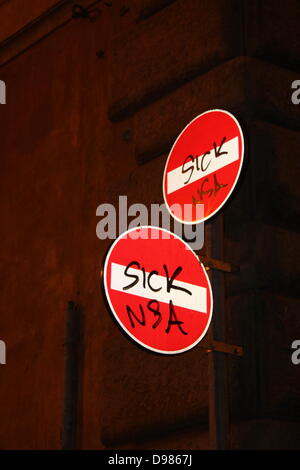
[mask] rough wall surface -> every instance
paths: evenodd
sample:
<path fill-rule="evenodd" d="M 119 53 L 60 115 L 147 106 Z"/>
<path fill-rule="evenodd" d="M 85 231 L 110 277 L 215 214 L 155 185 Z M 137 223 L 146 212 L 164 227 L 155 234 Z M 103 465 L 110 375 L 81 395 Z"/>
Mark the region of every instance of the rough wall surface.
<path fill-rule="evenodd" d="M 239 187 L 224 210 L 224 234 L 225 260 L 240 265 L 240 272 L 225 277 L 228 342 L 244 346 L 243 358 L 229 357 L 231 448 L 279 448 L 283 432 L 292 449 L 300 445 L 293 437 L 299 430 L 297 368 L 291 365 L 288 349 L 298 330 L 299 236 L 299 190 L 296 172 L 300 134 L 300 108 L 291 103 L 291 82 L 299 76 L 299 41 L 294 40 L 299 2 L 287 0 L 283 21 L 278 1 L 142 1 L 134 0 L 127 9 L 118 0 L 110 7 L 96 5 L 101 11 L 94 21 L 74 18 L 0 69 L 0 77 L 8 86 L 7 105 L 0 107 L 1 171 L 1 278 L 2 282 L 0 336 L 8 343 L 7 365 L 0 368 L 0 448 L 61 448 L 64 431 L 66 328 L 68 302 L 73 301 L 80 306 L 83 318 L 78 376 L 77 423 L 75 448 L 187 448 L 204 449 L 209 447 L 209 357 L 200 346 L 178 358 L 154 356 L 138 349 L 119 333 L 107 312 L 100 286 L 100 267 L 110 242 L 96 238 L 96 207 L 103 202 L 117 203 L 119 195 L 128 194 L 128 202 L 162 202 L 161 183 L 164 162 L 172 141 L 189 120 L 207 109 L 217 107 L 232 111 L 242 123 L 247 142 L 247 162 Z M 1 30 L 4 39 L 42 13 L 32 1 L 26 17 L 12 17 L 9 8 Z M 6 5 L 19 11 L 17 0 L 10 0 Z M 54 2 L 45 2 L 45 10 Z"/>

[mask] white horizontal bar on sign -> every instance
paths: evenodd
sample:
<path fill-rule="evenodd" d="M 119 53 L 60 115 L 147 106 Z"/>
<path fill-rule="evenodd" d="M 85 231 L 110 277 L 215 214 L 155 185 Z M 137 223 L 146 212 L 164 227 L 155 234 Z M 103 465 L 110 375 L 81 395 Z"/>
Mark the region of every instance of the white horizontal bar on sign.
<path fill-rule="evenodd" d="M 151 284 L 155 290 L 161 287 L 161 290 L 155 292 L 150 289 L 147 282 L 145 289 L 143 286 L 143 274 L 141 270 L 130 267 L 128 270 L 128 274 L 138 276 L 139 280 L 133 287 L 125 291 L 124 288 L 132 283 L 133 278 L 125 275 L 126 266 L 115 263 L 111 263 L 111 289 L 125 293 L 129 295 L 134 295 L 150 299 L 156 300 L 160 302 L 167 303 L 171 300 L 175 306 L 181 307 L 192 310 L 198 311 L 202 313 L 207 313 L 207 288 L 174 279 L 173 286 L 184 288 L 190 291 L 192 295 L 180 290 L 174 289 L 170 289 L 170 292 L 167 292 L 167 278 L 164 276 L 154 274 L 151 278 Z M 145 273 L 148 279 L 149 273 Z"/>
<path fill-rule="evenodd" d="M 197 170 L 195 161 L 192 175 L 187 183 L 184 182 L 187 180 L 188 172 L 182 172 L 182 165 L 168 172 L 167 177 L 167 193 L 169 194 L 190 184 L 234 162 L 239 159 L 239 153 L 238 136 L 226 142 L 222 145 L 221 152 L 226 152 L 226 155 L 220 155 L 216 158 L 214 155 L 215 150 L 211 148 L 210 155 L 205 155 L 206 162 L 206 166 L 210 158 L 210 163 L 206 170 Z M 198 157 L 199 162 L 204 154 Z"/>

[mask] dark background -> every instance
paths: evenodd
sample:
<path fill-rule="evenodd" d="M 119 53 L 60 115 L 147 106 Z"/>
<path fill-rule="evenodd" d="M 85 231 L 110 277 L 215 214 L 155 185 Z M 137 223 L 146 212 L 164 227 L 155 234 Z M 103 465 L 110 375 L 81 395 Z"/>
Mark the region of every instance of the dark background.
<path fill-rule="evenodd" d="M 1 282 L 0 338 L 7 343 L 7 364 L 0 366 L 0 449 L 118 448 L 203 449 L 207 448 L 258 449 L 300 448 L 300 368 L 291 363 L 291 341 L 300 339 L 299 286 L 299 187 L 300 107 L 291 103 L 291 82 L 300 78 L 300 2 L 296 0 L 182 0 L 82 1 L 72 17 L 73 1 L 38 0 L 5 0 L 0 2 L 0 78 L 7 84 L 7 104 L 1 106 L 0 144 Z M 223 108 L 235 114 L 245 131 L 246 161 L 240 183 L 221 215 L 207 225 L 204 255 L 238 265 L 239 273 L 211 272 L 222 332 L 213 324 L 207 337 L 243 347 L 243 357 L 207 351 L 200 344 L 193 350 L 177 357 L 162 357 L 140 350 L 120 333 L 107 312 L 101 290 L 99 270 L 109 243 L 96 238 L 96 207 L 103 202 L 117 204 L 118 196 L 128 194 L 128 202 L 162 203 L 162 173 L 169 148 L 177 135 L 194 116 L 212 108 Z"/>

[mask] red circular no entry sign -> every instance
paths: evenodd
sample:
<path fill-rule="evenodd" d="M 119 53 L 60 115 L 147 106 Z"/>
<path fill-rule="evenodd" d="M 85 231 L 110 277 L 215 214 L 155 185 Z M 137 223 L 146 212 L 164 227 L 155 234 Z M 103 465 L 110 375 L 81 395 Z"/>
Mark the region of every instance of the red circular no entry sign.
<path fill-rule="evenodd" d="M 188 350 L 195 346 L 204 336 L 209 326 L 211 319 L 213 302 L 210 283 L 205 269 L 189 246 L 176 235 L 164 229 L 146 226 L 132 229 L 124 233 L 113 243 L 106 257 L 103 276 L 105 293 L 111 310 L 115 318 L 123 330 L 138 344 L 152 351 L 164 354 L 177 354 Z"/>
<path fill-rule="evenodd" d="M 203 222 L 211 217 L 225 204 L 236 184 L 242 167 L 244 148 L 244 142 L 241 128 L 235 117 L 227 111 L 221 110 L 210 110 L 198 116 L 186 126 L 174 143 L 166 163 L 163 181 L 163 192 L 166 205 L 172 216 L 179 222 L 190 224 Z"/>

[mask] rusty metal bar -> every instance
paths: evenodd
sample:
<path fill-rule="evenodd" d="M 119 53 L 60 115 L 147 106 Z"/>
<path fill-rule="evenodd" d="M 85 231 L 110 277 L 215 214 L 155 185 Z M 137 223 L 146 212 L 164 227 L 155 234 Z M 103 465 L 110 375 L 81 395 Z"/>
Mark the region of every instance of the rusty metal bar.
<path fill-rule="evenodd" d="M 215 341 L 213 340 L 209 341 L 205 341 L 205 340 L 200 343 L 200 347 L 206 350 L 206 352 L 210 353 L 211 352 L 221 352 L 221 353 L 233 355 L 238 356 L 243 356 L 244 352 L 243 348 L 241 346 L 228 344 L 220 341 Z"/>
<path fill-rule="evenodd" d="M 228 262 L 223 261 L 218 259 L 210 258 L 211 257 L 199 256 L 200 260 L 204 265 L 204 266 L 209 268 L 211 269 L 215 269 L 223 272 L 232 273 L 238 273 L 239 271 L 239 266 L 237 266 Z"/>

